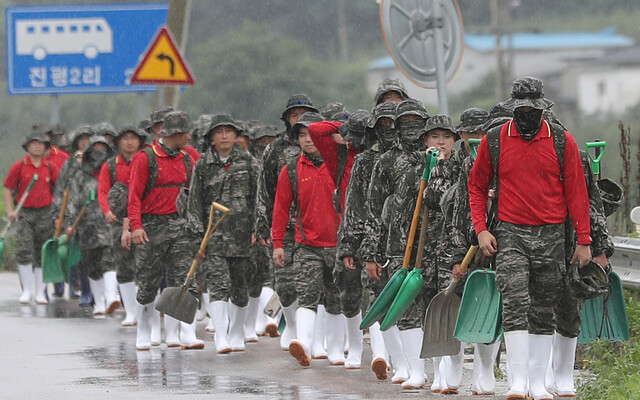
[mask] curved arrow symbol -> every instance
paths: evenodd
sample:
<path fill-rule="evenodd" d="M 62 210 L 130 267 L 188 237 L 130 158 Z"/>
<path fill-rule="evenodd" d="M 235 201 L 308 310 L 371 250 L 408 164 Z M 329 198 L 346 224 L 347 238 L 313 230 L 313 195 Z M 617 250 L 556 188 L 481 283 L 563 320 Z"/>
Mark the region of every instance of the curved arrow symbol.
<path fill-rule="evenodd" d="M 173 76 L 174 76 L 175 71 L 174 68 L 174 59 L 169 56 L 163 53 L 161 53 L 155 57 L 158 58 L 156 59 L 163 61 L 163 60 L 167 60 L 170 64 L 170 75 Z"/>

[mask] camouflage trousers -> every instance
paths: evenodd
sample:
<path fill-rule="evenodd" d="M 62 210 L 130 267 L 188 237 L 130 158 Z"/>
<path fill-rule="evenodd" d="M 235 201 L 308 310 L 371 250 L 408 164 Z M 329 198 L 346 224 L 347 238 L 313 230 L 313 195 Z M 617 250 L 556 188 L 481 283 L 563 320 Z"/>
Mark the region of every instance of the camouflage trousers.
<path fill-rule="evenodd" d="M 317 311 L 317 307 L 321 302 L 324 293 L 324 305 L 327 313 L 334 314 L 341 314 L 340 294 L 337 286 L 335 285 L 333 277 L 333 271 L 336 255 L 336 251 L 335 247 L 313 247 L 301 244 L 296 244 L 293 256 L 293 268 L 296 278 L 295 282 L 298 295 L 298 307 L 305 308 Z"/>
<path fill-rule="evenodd" d="M 209 293 L 210 302 L 219 301 L 227 301 L 230 299 L 233 304 L 239 307 L 243 307 L 247 306 L 249 298 L 247 280 L 247 275 L 251 268 L 251 258 L 228 257 L 224 257 L 216 255 L 207 255 L 207 257 L 203 260 L 200 273 L 205 275 L 205 286 Z"/>
<path fill-rule="evenodd" d="M 346 318 L 352 318 L 359 313 L 363 295 L 363 267 L 360 262 L 354 260 L 355 270 L 347 269 L 341 260 L 336 259 L 334 269 L 334 280 L 339 290 L 342 311 Z"/>
<path fill-rule="evenodd" d="M 251 265 L 247 275 L 247 283 L 250 297 L 259 297 L 263 286 L 273 288 L 274 282 L 273 267 L 273 263 L 271 262 L 270 249 L 257 243 L 251 247 Z"/>
<path fill-rule="evenodd" d="M 570 288 L 566 279 L 568 279 L 565 276 L 562 280 L 562 285 L 561 294 L 555 307 L 554 310 L 556 321 L 556 331 L 566 338 L 573 338 L 579 335 L 582 321 L 580 312 L 586 301 L 578 298 Z"/>
<path fill-rule="evenodd" d="M 51 215 L 50 206 L 39 208 L 23 208 L 20 212 L 19 218 L 16 222 L 17 226 L 17 236 L 16 240 L 17 248 L 17 263 L 21 265 L 33 264 L 35 266 L 41 266 L 41 255 L 42 247 L 45 242 L 53 237 L 54 233 L 53 221 Z"/>
<path fill-rule="evenodd" d="M 82 257 L 80 262 L 76 265 L 76 269 L 80 272 L 86 273 L 90 279 L 99 280 L 103 278 L 103 273 L 114 270 L 114 259 L 111 247 L 103 246 L 105 247 L 89 248 L 91 249 L 82 248 Z"/>
<path fill-rule="evenodd" d="M 150 241 L 142 245 L 137 245 L 134 252 L 136 269 L 138 274 L 138 286 L 137 301 L 143 305 L 153 302 L 165 277 L 167 287 L 178 287 L 184 285 L 185 280 L 198 246 L 197 239 L 193 238 L 186 232 L 184 219 L 180 218 L 177 213 L 166 215 L 159 215 L 143 214 L 142 219 L 143 227 Z M 193 279 L 190 290 L 198 297 Z"/>
<path fill-rule="evenodd" d="M 532 334 L 551 335 L 556 328 L 554 308 L 563 286 L 562 278 L 565 268 L 564 229 L 563 224 L 553 224 L 537 226 L 517 225 L 500 221 L 495 232 L 498 250 L 496 257 L 496 285 L 502 295 L 503 309 L 503 331 L 527 330 Z"/>
<path fill-rule="evenodd" d="M 272 258 L 270 261 L 274 272 L 275 282 L 275 290 L 279 297 L 282 306 L 285 307 L 289 306 L 295 301 L 298 296 L 296 285 L 296 276 L 293 264 L 293 256 L 295 244 L 293 229 L 288 229 L 283 243 L 283 247 L 285 254 L 285 266 L 283 267 L 276 266 Z"/>
<path fill-rule="evenodd" d="M 118 221 L 111 226 L 112 240 L 113 244 L 112 249 L 114 262 L 117 273 L 117 279 L 119 283 L 125 283 L 135 281 L 136 276 L 134 252 L 133 250 L 128 250 L 122 247 L 121 240 L 123 229 L 122 223 Z"/>

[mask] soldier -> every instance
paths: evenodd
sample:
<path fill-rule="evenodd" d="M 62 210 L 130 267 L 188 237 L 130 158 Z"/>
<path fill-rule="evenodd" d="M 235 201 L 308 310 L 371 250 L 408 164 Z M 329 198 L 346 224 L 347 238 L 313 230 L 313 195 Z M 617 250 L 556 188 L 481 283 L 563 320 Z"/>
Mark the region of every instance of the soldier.
<path fill-rule="evenodd" d="M 137 350 L 149 350 L 152 344 L 151 331 L 151 319 L 154 313 L 154 302 L 164 277 L 168 286 L 181 286 L 184 282 L 194 252 L 193 245 L 198 239 L 189 235 L 185 228 L 185 220 L 177 213 L 176 200 L 182 187 L 188 186 L 194 165 L 197 160 L 182 150 L 188 144 L 191 129 L 189 117 L 184 111 L 174 111 L 165 115 L 163 128 L 158 132 L 162 137 L 147 148 L 135 155 L 132 162 L 129 192 L 128 214 L 132 231 L 132 240 L 135 245 L 135 256 L 139 288 L 136 300 L 139 306 L 136 346 Z M 169 316 L 165 316 L 165 330 L 175 333 L 178 329 L 181 349 L 203 349 L 204 342 L 196 338 L 196 320 L 191 323 L 178 322 Z"/>
<path fill-rule="evenodd" d="M 131 235 L 128 218 L 126 212 L 127 199 L 119 198 L 121 212 L 112 210 L 108 200 L 109 194 L 114 185 L 119 182 L 128 187 L 130 178 L 131 162 L 134 154 L 144 146 L 146 136 L 135 125 L 124 125 L 118 132 L 115 139 L 115 143 L 120 153 L 107 160 L 100 170 L 98 186 L 98 198 L 100 206 L 107 222 L 111 226 L 113 253 L 117 274 L 118 287 L 125 307 L 126 317 L 122 322 L 122 326 L 135 326 L 137 322 L 136 317 L 137 313 L 135 300 L 136 290 L 135 278 L 136 276 L 134 255 L 131 246 Z M 125 194 L 123 189 L 120 197 Z"/>
<path fill-rule="evenodd" d="M 247 316 L 249 301 L 247 279 L 251 261 L 249 248 L 252 244 L 256 187 L 259 168 L 257 161 L 249 154 L 240 150 L 235 144 L 235 138 L 241 129 L 229 114 L 219 114 L 213 116 L 205 138 L 213 146 L 195 166 L 188 202 L 187 214 L 188 228 L 196 235 L 204 234 L 211 203 L 215 201 L 225 205 L 231 210 L 227 219 L 215 232 L 206 250 L 206 254 L 198 251 L 197 257 L 203 259 L 202 269 L 205 275 L 205 284 L 209 294 L 208 312 L 214 324 L 216 349 L 218 354 L 245 350 L 245 336 L 244 327 Z"/>
<path fill-rule="evenodd" d="M 295 282 L 298 295 L 298 307 L 295 314 L 296 322 L 296 338 L 290 342 L 289 352 L 303 366 L 310 366 L 311 348 L 315 329 L 316 311 L 323 295 L 327 317 L 332 316 L 339 319 L 341 310 L 338 290 L 333 281 L 332 273 L 335 260 L 335 248 L 337 241 L 337 230 L 336 223 L 339 219 L 333 200 L 335 185 L 327 168 L 308 131 L 309 124 L 323 120 L 321 114 L 306 112 L 292 128 L 292 138 L 297 139 L 303 154 L 287 163 L 279 175 L 274 208 L 272 234 L 274 251 L 273 258 L 278 268 L 288 268 L 285 264 L 285 251 L 283 245 L 292 206 L 295 211 L 296 222 L 295 247 L 293 254 L 293 266 L 296 277 Z M 344 331 L 335 330 L 327 330 L 327 356 L 331 365 L 344 365 Z"/>
<path fill-rule="evenodd" d="M 554 104 L 544 98 L 542 81 L 531 77 L 525 77 L 514 80 L 510 99 L 503 105 L 514 110 L 514 119 L 489 132 L 481 142 L 476 160 L 469 176 L 469 189 L 471 213 L 480 248 L 486 256 L 496 255 L 496 283 L 503 300 L 502 318 L 511 382 L 507 397 L 511 399 L 524 399 L 528 395 L 536 399 L 553 399 L 545 387 L 545 373 L 549 359 L 555 327 L 554 308 L 561 289 L 561 276 L 565 269 L 564 224 L 568 211 L 578 235 L 577 245 L 571 261 L 579 260 L 580 266 L 586 265 L 590 259 L 589 201 L 578 149 L 573 137 L 560 126 L 550 124 L 542 118 L 542 112 Z M 493 234 L 487 230 L 486 211 L 489 184 L 496 174 L 498 182 L 498 224 Z M 557 149 L 560 142 L 563 146 L 563 156 L 559 157 Z M 498 142 L 491 140 L 494 131 L 499 131 Z M 498 144 L 498 148 L 488 145 L 488 140 Z"/>
<path fill-rule="evenodd" d="M 344 114 L 348 115 L 348 111 L 343 103 L 337 102 L 333 102 L 327 104 L 321 108 L 319 112 L 325 120 L 331 119 L 334 115 L 339 114 Z"/>
<path fill-rule="evenodd" d="M 360 251 L 369 279 L 380 281 L 383 274 L 381 266 L 388 260 L 387 273 L 389 277 L 401 267 L 421 178 L 426 159 L 424 150 L 426 149 L 425 124 L 429 116 L 423 105 L 418 100 L 408 99 L 398 104 L 394 125 L 398 131 L 398 141 L 392 148 L 381 156 L 374 166 L 368 191 L 368 216 L 366 224 L 367 235 L 363 241 Z M 408 366 L 408 375 L 393 377 L 402 383 L 402 388 L 421 388 L 425 386 L 424 363 L 419 357 L 423 332 L 420 326 L 425 309 L 419 296 L 398 323 L 401 344 L 395 343 L 390 351 L 405 354 Z M 379 247 L 383 238 L 387 238 L 382 251 L 383 257 L 381 260 Z M 388 221 L 388 227 L 384 226 L 383 220 Z"/>
<path fill-rule="evenodd" d="M 115 145 L 116 132 L 114 127 L 110 122 L 103 121 L 93 126 L 92 128 L 96 135 L 103 136 L 112 146 Z"/>
<path fill-rule="evenodd" d="M 45 241 L 53 236 L 53 227 L 49 218 L 53 199 L 53 187 L 58 179 L 59 168 L 44 159 L 44 154 L 50 143 L 45 137 L 39 125 L 34 125 L 22 145 L 27 154 L 18 161 L 12 165 L 4 182 L 4 190 L 3 197 L 8 218 L 12 222 L 17 221 L 18 228 L 17 241 L 17 257 L 18 270 L 22 286 L 22 293 L 19 299 L 20 304 L 28 304 L 34 297 L 36 304 L 47 304 L 46 286 L 43 281 L 41 261 L 41 249 Z M 22 196 L 36 173 L 38 178 L 26 200 L 19 215 L 15 213 L 14 205 Z M 35 294 L 32 290 L 35 285 Z"/>
<path fill-rule="evenodd" d="M 246 126 L 242 127 L 247 123 L 241 124 L 239 122 L 239 128 L 240 128 L 237 132 L 235 139 L 235 143 L 237 144 L 241 151 L 246 152 L 244 153 L 249 153 L 249 149 L 252 139 L 247 127 Z"/>
<path fill-rule="evenodd" d="M 280 137 L 268 145 L 264 152 L 263 159 L 263 164 L 258 183 L 258 192 L 256 202 L 256 234 L 260 244 L 266 247 L 271 247 L 271 226 L 278 176 L 286 163 L 298 156 L 301 151 L 298 143 L 291 138 L 291 129 L 305 111 L 318 112 L 307 95 L 301 94 L 295 94 L 290 97 L 280 118 L 285 122 L 286 130 Z M 295 313 L 297 307 L 295 277 L 292 266 L 292 257 L 294 242 L 294 231 L 295 219 L 292 215 L 284 241 L 285 257 L 285 268 L 274 268 L 275 280 L 275 288 L 279 297 L 286 326 L 281 337 L 280 344 L 283 351 L 288 351 L 289 343 L 295 336 Z"/>
<path fill-rule="evenodd" d="M 262 162 L 263 156 L 264 151 L 268 144 L 272 142 L 277 139 L 278 135 L 277 128 L 273 125 L 261 125 L 261 126 L 250 128 L 250 134 L 252 135 L 253 139 L 250 145 L 250 151 L 253 156 L 261 162 Z"/>
<path fill-rule="evenodd" d="M 78 271 L 87 273 L 94 300 L 93 317 L 104 317 L 106 312 L 112 312 L 121 306 L 118 296 L 116 274 L 113 261 L 111 232 L 98 203 L 94 202 L 87 206 L 87 210 L 78 227 L 78 238 L 82 252 L 82 260 L 77 266 Z M 65 218 L 66 233 L 70 237 L 76 233 L 71 227 L 74 222 L 91 191 L 97 191 L 99 172 L 106 160 L 113 155 L 113 150 L 109 142 L 103 136 L 92 136 L 86 149 L 83 153 L 81 164 L 71 180 L 68 206 Z"/>
<path fill-rule="evenodd" d="M 204 154 L 207 150 L 207 144 L 205 143 L 204 136 L 211 122 L 212 114 L 202 114 L 199 116 L 191 135 L 192 135 L 191 144 L 199 153 Z"/>
<path fill-rule="evenodd" d="M 407 92 L 403 83 L 399 80 L 395 79 L 387 78 L 380 83 L 377 89 L 376 93 L 374 97 L 374 106 L 384 102 L 390 101 L 395 102 L 401 102 L 405 100 L 409 99 Z"/>
<path fill-rule="evenodd" d="M 64 136 L 64 127 L 59 125 L 50 127 L 45 133 L 45 136 L 51 144 L 49 148 L 46 151 L 45 155 L 45 159 L 54 165 L 55 164 L 60 170 L 69 157 L 68 153 L 59 147 L 53 144 L 54 137 L 60 140 L 60 136 Z M 61 130 L 62 134 L 59 134 Z"/>

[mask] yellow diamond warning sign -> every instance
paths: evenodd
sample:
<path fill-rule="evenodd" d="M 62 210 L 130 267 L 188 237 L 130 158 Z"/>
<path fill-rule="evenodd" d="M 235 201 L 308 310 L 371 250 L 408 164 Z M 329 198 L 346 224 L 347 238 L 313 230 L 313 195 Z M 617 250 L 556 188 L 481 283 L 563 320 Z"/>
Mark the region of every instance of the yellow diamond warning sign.
<path fill-rule="evenodd" d="M 183 59 L 176 45 L 173 37 L 166 27 L 162 27 L 152 40 L 148 48 L 136 67 L 130 81 L 133 84 L 165 84 L 188 85 L 195 85 L 195 80 L 187 64 Z"/>

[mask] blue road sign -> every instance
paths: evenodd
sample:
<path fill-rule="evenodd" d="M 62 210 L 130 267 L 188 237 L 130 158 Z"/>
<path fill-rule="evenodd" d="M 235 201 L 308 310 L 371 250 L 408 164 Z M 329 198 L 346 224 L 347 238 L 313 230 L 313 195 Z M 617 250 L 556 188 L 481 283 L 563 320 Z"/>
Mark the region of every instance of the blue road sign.
<path fill-rule="evenodd" d="M 144 4 L 79 5 L 59 6 L 6 7 L 6 20 L 7 89 L 9 94 L 51 94 L 74 93 L 136 92 L 156 91 L 154 86 L 130 85 L 129 80 L 139 59 L 160 27 L 166 24 L 168 3 L 150 3 Z"/>

